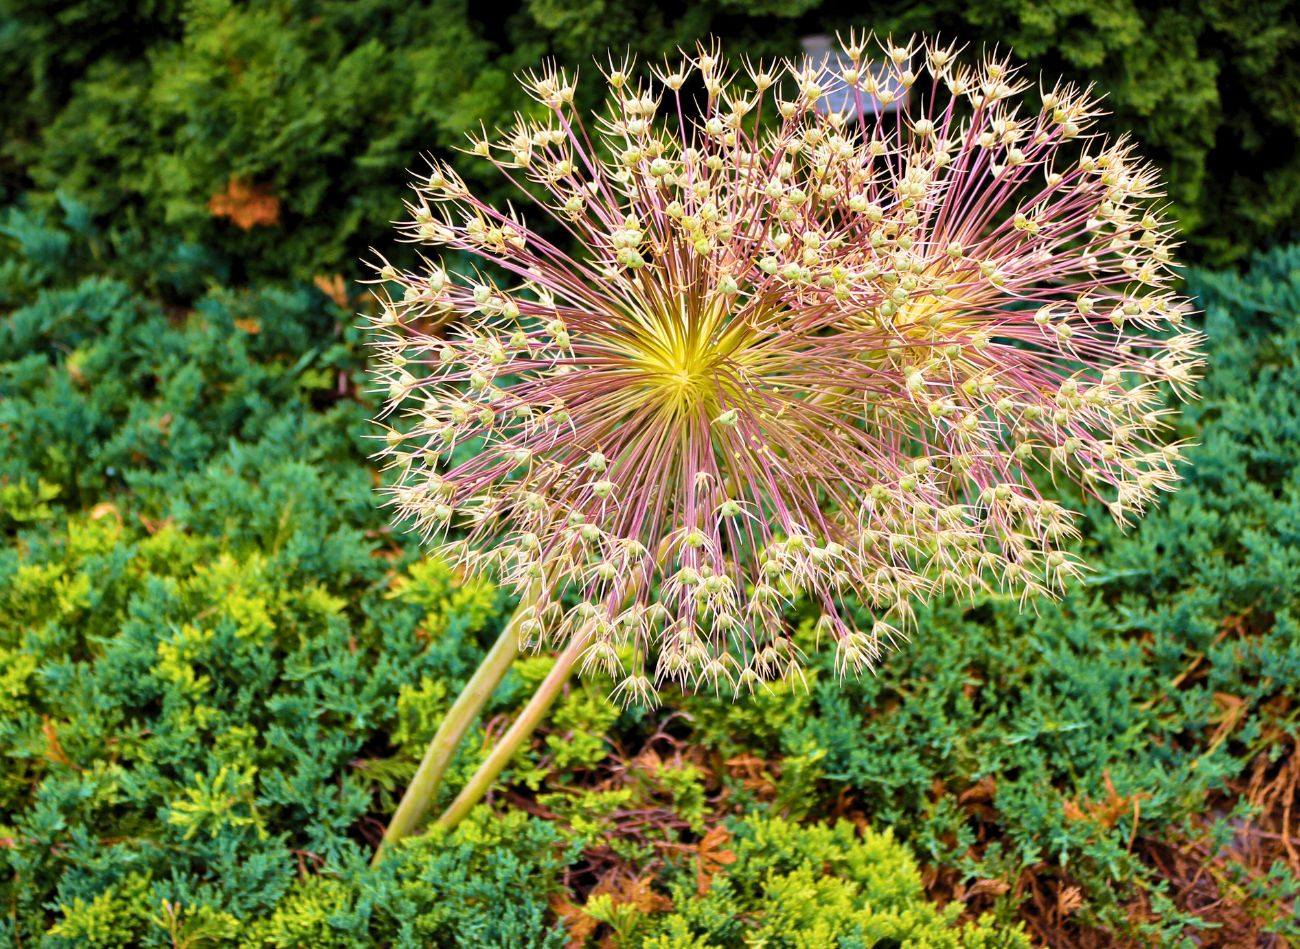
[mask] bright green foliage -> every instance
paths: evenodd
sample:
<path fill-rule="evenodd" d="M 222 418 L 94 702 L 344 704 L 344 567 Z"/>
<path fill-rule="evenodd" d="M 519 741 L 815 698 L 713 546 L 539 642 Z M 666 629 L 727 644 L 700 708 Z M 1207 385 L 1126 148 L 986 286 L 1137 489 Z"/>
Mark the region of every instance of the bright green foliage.
<path fill-rule="evenodd" d="M 694 879 L 673 886 L 674 911 L 658 919 L 639 945 L 664 949 L 687 945 L 698 949 L 749 946 L 777 949 L 818 949 L 829 946 L 863 949 L 881 945 L 924 946 L 936 949 L 1028 949 L 1030 943 L 1022 933 L 994 925 L 990 919 L 958 928 L 952 926 L 962 907 L 954 902 L 942 911 L 925 901 L 919 871 L 913 857 L 895 841 L 891 832 L 859 831 L 850 823 L 802 826 L 777 818 L 753 818 L 740 823 L 733 846 L 736 861 L 703 897 L 697 895 Z"/>
<path fill-rule="evenodd" d="M 368 848 L 351 837 L 374 803 L 364 756 L 393 726 L 396 693 L 413 681 L 456 676 L 483 646 L 476 635 L 489 615 L 495 594 L 480 584 L 452 591 L 445 573 L 439 600 L 457 604 L 453 613 L 437 613 L 382 592 L 396 578 L 382 557 L 358 572 L 348 558 L 313 567 L 313 582 L 290 560 L 275 565 L 244 544 L 242 560 L 227 552 L 230 535 L 205 536 L 169 524 L 151 535 L 121 527 L 116 516 L 76 515 L 63 534 L 23 535 L 0 563 L 0 648 L 8 710 L 0 736 L 10 765 L 2 789 L 0 835 L 16 842 L 2 856 L 17 878 L 5 885 L 19 905 L 18 932 L 28 941 L 46 926 L 42 903 L 53 897 L 61 908 L 50 945 L 134 945 L 157 936 L 152 921 L 164 899 L 182 902 L 191 921 L 202 911 L 249 919 L 266 915 L 292 894 L 299 864 L 348 879 L 334 926 L 353 934 L 341 944 L 428 945 L 427 938 L 482 931 L 485 945 L 510 945 L 542 934 L 546 897 L 565 848 L 555 831 L 521 813 L 506 821 L 463 826 L 444 846 L 428 839 L 376 875 L 367 869 Z M 273 916 L 248 945 L 318 944 L 276 941 L 284 922 Z M 474 909 L 511 897 L 514 915 Z M 408 582 L 432 593 L 428 570 Z M 424 649 L 423 633 L 438 634 L 438 649 Z"/>
<path fill-rule="evenodd" d="M 1225 261 L 1300 225 L 1300 66 L 1300 23 L 1287 0 L 1248 4 L 1182 4 L 1113 0 L 951 0 L 921 5 L 863 4 L 847 16 L 816 0 L 788 3 L 711 0 L 682 7 L 529 0 L 507 15 L 458 0 L 419 4 L 387 0 L 284 0 L 121 3 L 116 0 L 0 0 L 0 82 L 6 90 L 0 184 L 71 193 L 132 240 L 166 230 L 192 248 L 207 247 L 239 276 L 357 272 L 355 258 L 387 235 L 381 224 L 400 215 L 404 186 L 422 151 L 461 148 L 466 133 L 503 124 L 530 104 L 511 77 L 549 54 L 587 73 L 589 101 L 599 81 L 591 60 L 629 48 L 651 60 L 714 33 L 737 54 L 796 55 L 802 35 L 848 28 L 936 32 L 978 45 L 1009 47 L 1035 70 L 1098 86 L 1115 112 L 1107 127 L 1134 132 L 1145 153 L 1166 168 L 1176 211 L 1188 229 L 1195 258 Z M 234 177 L 264 188 L 280 201 L 279 225 L 242 228 L 208 208 Z M 151 279 L 151 267 L 138 266 L 138 279 Z"/>
<path fill-rule="evenodd" d="M 334 874 L 301 877 L 281 898 L 270 914 L 243 924 L 236 944 L 243 949 L 292 949 L 299 946 L 348 947 L 377 945 L 409 947 L 446 946 L 563 947 L 563 936 L 546 924 L 547 897 L 558 889 L 557 872 L 575 854 L 549 825 L 516 811 L 501 819 L 480 811 L 448 837 L 439 832 L 411 841 L 376 871 L 353 865 Z"/>

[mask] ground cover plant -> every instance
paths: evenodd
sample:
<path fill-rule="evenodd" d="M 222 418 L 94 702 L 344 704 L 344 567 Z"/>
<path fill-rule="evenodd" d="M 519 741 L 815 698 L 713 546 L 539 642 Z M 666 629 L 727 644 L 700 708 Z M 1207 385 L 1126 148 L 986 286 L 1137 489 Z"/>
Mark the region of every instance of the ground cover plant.
<path fill-rule="evenodd" d="M 0 364 L 5 549 L 0 560 L 0 647 L 4 648 L 2 937 L 14 945 L 734 945 L 745 938 L 859 945 L 1101 945 L 1286 944 L 1295 934 L 1296 853 L 1288 836 L 1296 781 L 1296 539 L 1300 529 L 1300 415 L 1276 395 L 1300 384 L 1300 250 L 1261 255 L 1244 274 L 1197 272 L 1189 279 L 1210 337 L 1211 375 L 1186 427 L 1199 433 L 1186 488 L 1130 535 L 1120 535 L 1099 512 L 1082 545 L 1098 572 L 1034 614 L 998 597 L 926 610 L 913 641 L 874 676 L 843 691 L 829 665 L 812 670 L 810 688 L 733 704 L 704 696 L 659 713 L 620 712 L 603 699 L 609 683 L 573 686 L 491 800 L 454 833 L 422 837 L 374 870 L 368 856 L 441 713 L 505 613 L 498 593 L 419 556 L 373 506 L 357 334 L 340 305 L 315 288 L 211 289 L 179 311 L 114 280 L 107 244 L 72 204 L 60 220 L 7 210 Z M 551 660 L 523 660 L 489 706 L 489 731 L 529 692 Z M 487 742 L 480 727 L 453 768 L 467 776 Z"/>

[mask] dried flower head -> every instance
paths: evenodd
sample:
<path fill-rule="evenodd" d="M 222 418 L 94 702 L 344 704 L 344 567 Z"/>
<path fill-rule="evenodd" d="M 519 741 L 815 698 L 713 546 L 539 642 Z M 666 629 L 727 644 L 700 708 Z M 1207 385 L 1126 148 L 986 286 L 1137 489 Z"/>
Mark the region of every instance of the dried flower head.
<path fill-rule="evenodd" d="M 1023 598 L 1055 590 L 1081 566 L 1060 549 L 1076 515 L 1039 491 L 1031 472 L 1076 480 L 1124 522 L 1175 482 L 1179 448 L 1158 438 L 1167 423 L 1163 383 L 1185 396 L 1199 373 L 1198 335 L 1178 330 L 1189 305 L 1172 291 L 1171 232 L 1158 210 L 1158 178 L 1125 141 L 1110 142 L 1088 131 L 1099 111 L 1089 92 L 1066 84 L 1039 90 L 1037 110 L 1021 102 L 1030 84 L 1008 60 L 990 55 L 972 66 L 934 42 L 882 43 L 878 61 L 867 59 L 868 42 L 850 35 L 834 70 L 808 60 L 734 70 L 712 45 L 637 80 L 629 61 L 607 66 L 608 108 L 590 125 L 574 109 L 575 79 L 551 66 L 525 80 L 542 113 L 468 148 L 519 185 L 520 194 L 569 234 L 559 243 L 528 227 L 519 212 L 488 207 L 443 163 L 417 184 L 404 237 L 481 261 L 456 273 L 435 262 L 416 272 L 381 269 L 376 338 L 390 424 L 381 454 L 401 475 L 392 495 L 399 511 L 475 569 L 490 569 L 524 596 L 531 641 L 584 641 L 584 664 L 617 676 L 622 700 L 652 702 L 662 682 L 740 691 L 798 669 L 800 655 L 782 624 L 783 607 L 805 596 L 821 610 L 818 633 L 834 642 L 841 672 L 866 669 L 908 622 L 911 603 L 943 591 L 1000 590 Z M 846 597 L 867 605 L 877 618 L 868 629 L 847 621 Z M 703 90 L 694 110 L 682 91 L 690 84 Z"/>

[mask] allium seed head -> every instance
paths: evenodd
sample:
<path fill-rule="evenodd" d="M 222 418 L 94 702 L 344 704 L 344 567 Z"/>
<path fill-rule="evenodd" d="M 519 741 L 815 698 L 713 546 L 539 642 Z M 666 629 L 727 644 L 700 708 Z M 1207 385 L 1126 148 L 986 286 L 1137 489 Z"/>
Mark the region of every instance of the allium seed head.
<path fill-rule="evenodd" d="M 1113 143 L 1088 131 L 1099 111 L 1088 91 L 1061 84 L 1041 93 L 1039 110 L 1019 101 L 1029 84 L 1005 58 L 962 64 L 956 50 L 914 40 L 869 59 L 867 43 L 852 35 L 843 48 L 853 68 L 835 72 L 808 61 L 733 71 L 713 46 L 638 81 L 631 62 L 609 65 L 607 108 L 591 124 L 574 109 L 574 79 L 549 66 L 523 83 L 547 114 L 472 145 L 569 237 L 559 243 L 474 197 L 451 167 L 439 165 L 415 187 L 404 238 L 479 260 L 470 274 L 432 265 L 420 273 L 379 270 L 382 309 L 374 324 L 388 427 L 380 454 L 399 472 L 391 497 L 399 512 L 473 569 L 487 569 L 522 595 L 536 641 L 587 643 L 584 665 L 617 676 L 619 698 L 652 703 L 663 682 L 738 692 L 798 671 L 801 657 L 783 625 L 783 609 L 803 597 L 819 608 L 818 639 L 832 642 L 842 674 L 870 668 L 907 624 L 912 603 L 944 591 L 1001 591 L 1022 598 L 1057 590 L 1081 566 L 1061 550 L 1076 516 L 1036 486 L 1068 477 L 1125 523 L 1177 480 L 1178 448 L 1159 438 L 1168 421 L 1163 386 L 1188 396 L 1201 367 L 1197 335 L 1178 330 L 1189 304 L 1172 290 L 1172 229 L 1161 215 L 1157 177 L 1123 138 Z M 708 96 L 693 112 L 677 94 L 694 72 Z M 863 603 L 877 618 L 866 630 L 852 624 L 845 601 Z M 856 101 L 849 115 L 825 106 Z"/>

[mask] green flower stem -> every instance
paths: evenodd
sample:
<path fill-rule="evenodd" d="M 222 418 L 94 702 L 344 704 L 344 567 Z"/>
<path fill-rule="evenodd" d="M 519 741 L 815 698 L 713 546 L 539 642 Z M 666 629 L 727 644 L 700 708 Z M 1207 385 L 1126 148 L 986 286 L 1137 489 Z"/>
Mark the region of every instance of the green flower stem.
<path fill-rule="evenodd" d="M 586 637 L 581 637 L 572 641 L 557 658 L 554 665 L 533 696 L 455 800 L 437 821 L 438 825 L 447 829 L 454 828 L 483 797 L 519 747 L 532 733 L 557 697 L 586 645 Z"/>
<path fill-rule="evenodd" d="M 427 748 L 422 761 L 389 824 L 371 864 L 378 865 L 385 847 L 411 834 L 418 826 L 434 801 L 444 774 L 464 735 L 504 676 L 518 652 L 518 626 L 532 606 L 531 598 L 525 598 L 454 703 Z"/>

